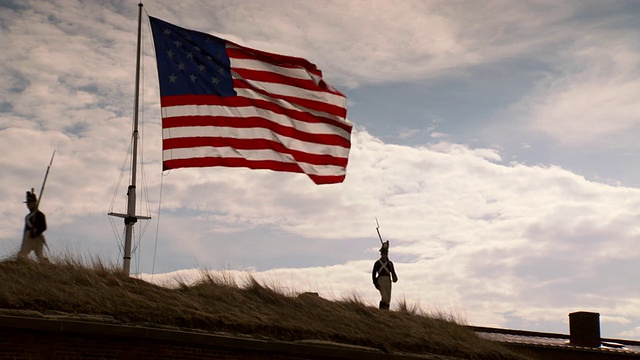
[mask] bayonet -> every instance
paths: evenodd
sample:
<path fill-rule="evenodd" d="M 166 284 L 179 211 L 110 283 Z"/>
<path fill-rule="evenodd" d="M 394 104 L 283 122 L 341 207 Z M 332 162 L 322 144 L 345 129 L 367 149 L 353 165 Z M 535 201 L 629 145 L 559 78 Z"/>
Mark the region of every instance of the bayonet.
<path fill-rule="evenodd" d="M 376 222 L 376 230 L 379 237 L 380 242 L 382 243 L 380 244 L 384 244 L 383 240 L 380 233 L 379 228 L 380 227 L 379 224 L 377 217 L 375 218 Z"/>
<path fill-rule="evenodd" d="M 38 209 L 39 204 L 42 198 L 42 196 L 45 186 L 49 172 L 51 166 L 55 155 L 55 150 L 54 150 L 51 157 L 50 162 L 47 168 L 45 175 L 40 192 L 37 196 L 36 209 Z"/>

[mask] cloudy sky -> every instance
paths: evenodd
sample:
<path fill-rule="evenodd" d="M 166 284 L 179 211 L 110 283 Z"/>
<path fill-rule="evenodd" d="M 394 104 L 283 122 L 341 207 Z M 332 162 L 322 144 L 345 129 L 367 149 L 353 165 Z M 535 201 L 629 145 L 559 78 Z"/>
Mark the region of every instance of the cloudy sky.
<path fill-rule="evenodd" d="M 242 278 L 249 274 L 286 292 L 313 291 L 333 300 L 356 295 L 373 306 L 380 300 L 369 275 L 379 247 L 375 219 L 379 219 L 382 236 L 391 241 L 391 252 L 400 280 L 393 288 L 392 309 L 400 299 L 426 310 L 450 314 L 472 325 L 568 333 L 568 313 L 578 311 L 600 312 L 603 337 L 640 339 L 640 246 L 640 168 L 640 22 L 640 3 L 636 1 L 251 1 L 157 0 L 144 3 L 148 14 L 181 26 L 217 35 L 250 47 L 309 59 L 323 70 L 326 80 L 348 96 L 348 118 L 354 125 L 347 177 L 343 184 L 317 186 L 304 175 L 228 168 L 180 169 L 162 174 L 158 81 L 148 19 L 143 22 L 142 158 L 144 165 L 138 188 L 140 214 L 154 217 L 137 230 L 132 272 L 152 281 L 194 280 L 202 269 L 220 271 Z M 108 211 L 125 212 L 127 175 L 125 171 L 132 128 L 137 18 L 137 1 L 0 0 L 0 256 L 7 258 L 17 253 L 23 224 L 25 190 L 40 187 L 53 150 L 57 151 L 41 204 L 50 226 L 46 233 L 52 257 L 69 255 L 121 264 L 123 221 L 107 217 Z"/>

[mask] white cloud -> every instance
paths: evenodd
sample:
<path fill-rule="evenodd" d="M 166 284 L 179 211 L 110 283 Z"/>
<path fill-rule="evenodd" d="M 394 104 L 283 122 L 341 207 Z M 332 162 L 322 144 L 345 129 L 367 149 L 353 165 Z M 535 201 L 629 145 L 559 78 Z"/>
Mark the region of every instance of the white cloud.
<path fill-rule="evenodd" d="M 640 125 L 640 107 L 637 94 L 640 93 L 640 73 L 636 70 L 640 64 L 640 56 L 637 51 L 630 50 L 628 46 L 638 39 L 626 38 L 614 33 L 608 38 L 590 39 L 589 43 L 576 45 L 573 51 L 567 50 L 566 56 L 570 67 L 564 70 L 560 76 L 548 79 L 539 89 L 539 93 L 529 100 L 532 113 L 532 129 L 546 133 L 564 145 L 579 146 L 596 141 L 601 142 L 603 137 L 606 141 L 614 135 L 627 131 Z"/>

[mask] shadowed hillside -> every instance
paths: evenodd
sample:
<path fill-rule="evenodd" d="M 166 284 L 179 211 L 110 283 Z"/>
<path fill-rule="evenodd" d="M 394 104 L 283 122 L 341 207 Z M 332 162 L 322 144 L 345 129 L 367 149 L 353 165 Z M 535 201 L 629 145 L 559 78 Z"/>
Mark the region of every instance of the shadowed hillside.
<path fill-rule="evenodd" d="M 65 259 L 45 264 L 10 260 L 0 261 L 0 308 L 17 310 L 52 311 L 95 315 L 125 324 L 138 324 L 195 329 L 212 333 L 220 333 L 286 341 L 309 340 L 334 342 L 380 349 L 386 352 L 447 355 L 469 359 L 527 359 L 495 343 L 480 339 L 469 329 L 444 318 L 420 315 L 418 311 L 402 306 L 400 311 L 382 311 L 366 305 L 356 298 L 339 301 L 330 301 L 308 294 L 296 296 L 283 294 L 248 277 L 245 285 L 238 285 L 224 277 L 216 278 L 204 273 L 200 281 L 192 285 L 181 284 L 174 288 L 167 288 L 126 276 L 114 266 L 106 266 L 98 260 L 87 266 L 81 261 Z"/>

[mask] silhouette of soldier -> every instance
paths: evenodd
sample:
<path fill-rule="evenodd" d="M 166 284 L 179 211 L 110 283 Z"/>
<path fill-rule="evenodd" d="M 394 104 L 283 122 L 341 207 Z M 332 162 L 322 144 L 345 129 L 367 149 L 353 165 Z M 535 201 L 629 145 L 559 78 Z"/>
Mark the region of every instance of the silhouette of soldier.
<path fill-rule="evenodd" d="M 388 310 L 390 306 L 392 282 L 397 282 L 398 280 L 393 263 L 388 259 L 389 241 L 385 241 L 380 249 L 381 257 L 374 263 L 372 273 L 372 278 L 374 286 L 378 289 L 381 295 L 381 300 L 379 304 L 380 309 Z"/>
<path fill-rule="evenodd" d="M 18 257 L 20 259 L 26 259 L 33 250 L 39 262 L 48 261 L 44 254 L 45 238 L 43 233 L 47 228 L 45 214 L 38 210 L 38 204 L 36 195 L 32 190 L 26 192 L 26 203 L 30 213 L 26 215 L 23 238 Z"/>

